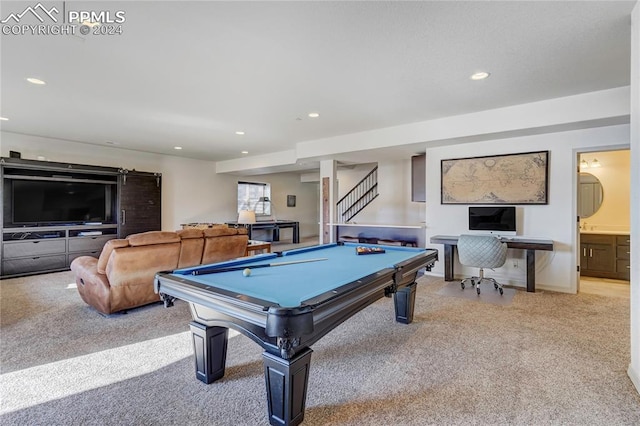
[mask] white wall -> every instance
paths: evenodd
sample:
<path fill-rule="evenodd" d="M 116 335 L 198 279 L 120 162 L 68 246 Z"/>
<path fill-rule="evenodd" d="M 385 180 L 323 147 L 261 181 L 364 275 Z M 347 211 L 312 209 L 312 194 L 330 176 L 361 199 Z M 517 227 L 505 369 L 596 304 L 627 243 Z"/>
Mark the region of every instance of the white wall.
<path fill-rule="evenodd" d="M 577 208 L 577 167 L 576 152 L 594 147 L 629 146 L 629 125 L 614 126 L 465 144 L 427 148 L 426 217 L 427 242 L 432 235 L 458 235 L 468 229 L 468 205 L 440 205 L 440 160 L 445 159 L 504 154 L 545 150 L 549 150 L 549 189 L 547 205 L 517 205 L 519 223 L 518 227 L 519 235 L 554 240 L 554 252 L 536 252 L 536 288 L 572 293 L 576 291 Z M 521 260 L 515 269 L 511 261 L 498 270 L 492 275 L 514 285 L 525 287 L 525 272 L 524 253 L 519 250 L 510 250 L 510 257 Z M 436 263 L 433 273 L 443 275 L 443 261 Z M 459 264 L 455 266 L 456 273 L 471 274 L 473 269 L 464 269 Z M 431 247 L 442 249 L 443 245 L 431 245 Z M 445 259 L 441 251 L 439 259 Z"/>
<path fill-rule="evenodd" d="M 411 158 L 401 160 L 379 161 L 378 166 L 378 186 L 379 196 L 365 209 L 352 219 L 352 222 L 367 224 L 418 225 L 425 221 L 425 203 L 411 202 Z M 342 168 L 338 169 L 337 177 L 339 190 L 339 198 L 341 198 L 375 167 L 375 163 L 358 166 L 350 170 Z"/>
<path fill-rule="evenodd" d="M 243 181 L 269 183 L 271 186 L 271 197 L 272 205 L 275 209 L 275 213 L 276 219 L 294 220 L 300 222 L 300 238 L 318 235 L 319 188 L 318 182 L 302 182 L 299 173 L 277 173 L 266 175 L 250 176 L 242 179 Z M 292 236 L 292 229 L 284 229 L 280 231 L 281 233 L 281 240 L 289 240 Z M 296 195 L 296 207 L 287 207 L 287 195 Z M 264 238 L 260 235 L 266 235 L 266 231 L 263 233 L 257 234 L 252 238 L 257 239 Z"/>
<path fill-rule="evenodd" d="M 179 229 L 181 223 L 198 222 L 223 222 L 237 219 L 236 206 L 238 180 L 250 180 L 255 177 L 241 177 L 216 173 L 214 162 L 196 160 L 72 142 L 62 140 L 23 135 L 0 131 L 0 156 L 9 157 L 9 151 L 17 151 L 22 154 L 22 158 L 35 160 L 42 156 L 50 161 L 123 168 L 141 171 L 162 173 L 163 180 L 162 193 L 162 230 L 172 230 Z M 317 224 L 312 227 L 309 223 L 317 218 L 317 186 L 310 184 L 301 185 L 298 174 L 279 174 L 262 180 L 272 183 L 272 195 L 277 203 L 276 208 L 288 217 L 283 218 L 295 220 L 305 217 L 301 229 L 301 237 L 317 234 Z M 286 194 L 298 195 L 297 207 L 292 209 L 286 207 Z"/>

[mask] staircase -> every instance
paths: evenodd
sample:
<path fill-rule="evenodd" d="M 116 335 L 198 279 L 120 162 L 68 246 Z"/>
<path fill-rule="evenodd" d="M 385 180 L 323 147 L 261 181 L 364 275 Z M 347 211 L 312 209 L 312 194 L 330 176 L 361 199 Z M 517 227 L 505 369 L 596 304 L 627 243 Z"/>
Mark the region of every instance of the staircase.
<path fill-rule="evenodd" d="M 341 223 L 349 222 L 353 218 L 378 196 L 377 166 L 368 174 L 343 197 L 337 202 L 337 221 Z"/>

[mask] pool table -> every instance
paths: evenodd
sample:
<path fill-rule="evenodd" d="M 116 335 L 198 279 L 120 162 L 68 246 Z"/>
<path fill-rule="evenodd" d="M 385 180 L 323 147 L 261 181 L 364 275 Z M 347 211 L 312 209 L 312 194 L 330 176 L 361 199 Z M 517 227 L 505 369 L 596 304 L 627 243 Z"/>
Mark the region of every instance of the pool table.
<path fill-rule="evenodd" d="M 157 273 L 154 287 L 168 308 L 177 298 L 189 303 L 193 320 L 190 324 L 195 355 L 196 377 L 207 384 L 223 377 L 225 369 L 228 329 L 233 328 L 254 341 L 264 349 L 263 358 L 267 396 L 269 420 L 272 425 L 296 425 L 303 421 L 311 354 L 310 346 L 344 321 L 383 296 L 394 297 L 396 321 L 407 324 L 412 321 L 415 302 L 415 281 L 419 270 L 423 268 L 430 270 L 437 259 L 437 250 L 394 246 L 378 246 L 350 243 L 336 243 L 316 246 L 276 253 L 265 254 L 218 263 Z M 357 254 L 358 247 L 367 249 L 384 248 L 384 253 Z"/>

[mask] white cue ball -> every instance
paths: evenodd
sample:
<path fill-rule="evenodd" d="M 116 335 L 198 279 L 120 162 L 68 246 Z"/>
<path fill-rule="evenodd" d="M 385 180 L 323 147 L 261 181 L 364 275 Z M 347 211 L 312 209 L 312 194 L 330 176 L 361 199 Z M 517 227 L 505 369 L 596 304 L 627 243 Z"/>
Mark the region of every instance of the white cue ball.
<path fill-rule="evenodd" d="M 247 277 L 251 275 L 251 269 L 247 268 L 245 268 L 242 273 L 243 275 L 243 276 Z"/>

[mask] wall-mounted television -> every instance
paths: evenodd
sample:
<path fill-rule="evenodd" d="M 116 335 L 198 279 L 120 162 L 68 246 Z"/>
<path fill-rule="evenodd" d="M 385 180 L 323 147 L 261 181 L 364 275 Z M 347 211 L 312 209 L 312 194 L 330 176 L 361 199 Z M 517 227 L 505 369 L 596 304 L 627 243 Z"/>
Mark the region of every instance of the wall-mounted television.
<path fill-rule="evenodd" d="M 474 232 L 495 234 L 502 235 L 516 235 L 516 210 L 514 206 L 470 206 L 468 215 L 469 225 L 469 230 Z"/>
<path fill-rule="evenodd" d="M 5 225 L 21 226 L 25 225 L 72 224 L 82 224 L 88 222 L 112 223 L 115 204 L 115 185 L 110 183 L 66 180 L 26 179 L 25 180 L 13 178 L 10 185 L 10 199 L 6 199 L 9 194 L 5 194 L 5 201 L 11 206 L 10 224 L 5 214 Z"/>

